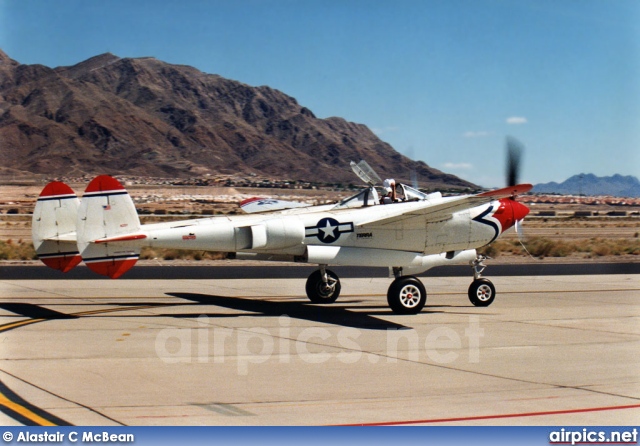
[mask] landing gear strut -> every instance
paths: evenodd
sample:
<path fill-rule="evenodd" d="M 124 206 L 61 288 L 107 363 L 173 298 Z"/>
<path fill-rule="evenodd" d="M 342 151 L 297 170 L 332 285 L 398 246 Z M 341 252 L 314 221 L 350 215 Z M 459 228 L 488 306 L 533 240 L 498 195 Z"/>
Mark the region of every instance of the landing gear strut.
<path fill-rule="evenodd" d="M 387 300 L 392 311 L 398 314 L 417 314 L 424 308 L 427 298 L 425 287 L 417 277 L 409 275 L 404 277 L 402 267 L 394 267 L 393 272 L 395 279 L 388 288 Z M 340 279 L 333 271 L 326 269 L 326 265 L 320 265 L 319 270 L 313 272 L 308 278 L 306 284 L 306 293 L 311 302 L 321 304 L 327 304 L 335 302 L 339 296 L 341 289 Z M 486 267 L 484 262 L 487 258 L 479 254 L 472 264 L 474 279 L 469 288 L 468 295 L 470 301 L 474 306 L 487 307 L 494 301 L 496 294 L 495 288 L 491 281 L 480 276 Z"/>
<path fill-rule="evenodd" d="M 326 304 L 335 302 L 339 296 L 341 288 L 340 281 L 338 277 L 333 271 L 326 269 L 326 265 L 320 265 L 320 269 L 314 272 L 308 277 L 305 288 L 309 300 L 314 303 L 321 303 Z"/>
<path fill-rule="evenodd" d="M 474 271 L 474 280 L 469 287 L 468 294 L 469 299 L 474 306 L 483 307 L 487 307 L 494 301 L 496 294 L 495 288 L 491 281 L 485 278 L 481 278 L 481 274 L 485 268 L 484 262 L 487 258 L 479 254 L 472 264 L 472 267 Z"/>

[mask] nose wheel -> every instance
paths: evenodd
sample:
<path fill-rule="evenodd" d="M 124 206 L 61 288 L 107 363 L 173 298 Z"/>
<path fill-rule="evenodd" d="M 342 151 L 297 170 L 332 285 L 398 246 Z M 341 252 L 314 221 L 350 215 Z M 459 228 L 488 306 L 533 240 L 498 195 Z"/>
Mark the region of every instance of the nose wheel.
<path fill-rule="evenodd" d="M 495 298 L 496 293 L 495 288 L 491 281 L 485 278 L 480 278 L 473 281 L 469 288 L 468 293 L 469 299 L 474 306 L 483 307 L 489 306 Z"/>
<path fill-rule="evenodd" d="M 485 278 L 481 277 L 481 274 L 486 267 L 484 264 L 486 257 L 479 255 L 472 264 L 472 267 L 474 271 L 474 280 L 471 284 L 468 291 L 468 296 L 470 301 L 474 306 L 483 307 L 487 307 L 494 301 L 496 294 L 495 288 L 491 281 Z"/>

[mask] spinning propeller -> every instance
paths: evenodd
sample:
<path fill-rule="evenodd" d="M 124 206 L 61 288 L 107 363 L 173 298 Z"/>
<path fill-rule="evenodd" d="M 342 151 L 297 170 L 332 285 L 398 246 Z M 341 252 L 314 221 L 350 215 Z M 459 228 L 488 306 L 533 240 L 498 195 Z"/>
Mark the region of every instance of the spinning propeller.
<path fill-rule="evenodd" d="M 507 163 L 506 164 L 506 178 L 507 186 L 511 187 L 519 184 L 519 180 L 522 156 L 525 146 L 516 139 L 510 136 L 508 136 L 506 140 Z M 515 229 L 520 243 L 528 254 L 528 251 L 525 246 L 524 243 L 525 238 L 522 226 L 523 217 L 518 219 L 516 214 L 515 223 Z M 509 198 L 514 202 L 513 205 L 524 206 L 517 202 L 515 195 Z"/>
<path fill-rule="evenodd" d="M 514 186 L 518 184 L 519 177 L 521 166 L 522 153 L 524 149 L 523 145 L 519 141 L 512 137 L 508 136 L 506 140 L 507 161 L 506 170 L 506 178 L 507 186 Z"/>

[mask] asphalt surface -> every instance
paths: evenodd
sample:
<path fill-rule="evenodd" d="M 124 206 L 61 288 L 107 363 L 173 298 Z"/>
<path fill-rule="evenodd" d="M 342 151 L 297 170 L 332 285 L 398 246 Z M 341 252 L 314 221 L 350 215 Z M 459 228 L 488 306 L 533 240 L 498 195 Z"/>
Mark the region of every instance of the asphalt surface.
<path fill-rule="evenodd" d="M 331 305 L 314 305 L 304 295 L 305 278 L 274 279 L 138 280 L 0 280 L 0 424 L 7 426 L 112 425 L 436 425 L 552 425 L 569 426 L 636 425 L 640 415 L 640 360 L 638 354 L 640 335 L 640 276 L 636 274 L 491 277 L 498 295 L 491 307 L 474 307 L 466 296 L 471 277 L 425 277 L 428 293 L 427 306 L 417 315 L 394 315 L 385 302 L 390 278 L 344 278 L 340 299 Z M 242 274 L 276 272 L 255 267 L 235 270 Z M 172 267 L 133 269 L 142 273 L 172 271 Z M 187 268 L 211 272 L 212 268 Z M 37 274 L 47 269 L 32 267 Z"/>
<path fill-rule="evenodd" d="M 139 265 L 133 268 L 120 278 L 125 279 L 215 279 L 306 278 L 317 268 L 309 265 L 296 265 L 276 266 L 267 264 L 259 266 L 220 266 L 216 265 L 202 266 L 195 262 L 191 265 L 174 266 L 170 264 L 160 266 Z M 488 266 L 483 275 L 488 277 L 515 276 L 597 275 L 606 274 L 640 274 L 640 263 L 601 263 L 545 264 L 510 264 L 492 265 L 487 261 Z M 94 280 L 105 279 L 82 265 L 65 274 L 48 268 L 43 265 L 11 265 L 0 267 L 0 279 L 25 280 L 69 280 L 73 279 Z M 329 267 L 342 278 L 388 277 L 389 273 L 388 268 L 362 267 L 346 267 Z M 472 276 L 471 268 L 465 265 L 435 267 L 417 276 L 422 277 L 461 277 Z"/>

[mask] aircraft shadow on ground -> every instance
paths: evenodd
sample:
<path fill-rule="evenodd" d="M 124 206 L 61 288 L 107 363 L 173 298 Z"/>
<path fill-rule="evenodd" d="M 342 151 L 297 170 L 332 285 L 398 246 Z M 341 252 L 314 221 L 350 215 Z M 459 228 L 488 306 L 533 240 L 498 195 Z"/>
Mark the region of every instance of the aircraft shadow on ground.
<path fill-rule="evenodd" d="M 20 316 L 24 316 L 33 319 L 42 319 L 46 320 L 61 319 L 76 319 L 78 316 L 59 312 L 37 305 L 25 303 L 16 303 L 6 302 L 4 303 L 0 303 L 0 308 Z"/>
<path fill-rule="evenodd" d="M 317 305 L 305 302 L 282 302 L 211 295 L 195 293 L 166 293 L 167 295 L 191 301 L 203 305 L 211 305 L 239 311 L 254 313 L 258 316 L 277 317 L 285 315 L 292 318 L 316 322 L 362 329 L 379 330 L 388 330 L 411 329 L 411 327 L 377 318 L 367 313 L 356 311 L 350 311 L 349 307 L 345 307 L 338 304 L 327 306 Z M 232 317 L 247 316 L 246 314 L 230 315 L 231 314 L 214 313 L 206 316 L 219 317 Z M 375 313 L 381 315 L 394 315 L 389 310 L 385 312 L 381 311 Z M 189 314 L 182 317 L 194 317 L 194 314 Z M 171 314 L 174 318 L 181 315 Z"/>
<path fill-rule="evenodd" d="M 412 329 L 412 327 L 375 317 L 380 316 L 405 317 L 394 314 L 386 305 L 375 305 L 359 306 L 353 305 L 361 301 L 347 301 L 329 306 L 318 305 L 303 301 L 283 302 L 211 295 L 195 293 L 175 293 L 166 293 L 167 295 L 192 302 L 187 304 L 179 303 L 137 302 L 133 303 L 123 302 L 105 303 L 125 310 L 128 307 L 137 307 L 146 305 L 157 308 L 197 305 L 215 306 L 244 312 L 239 314 L 208 312 L 199 312 L 157 314 L 152 317 L 193 318 L 203 316 L 214 318 L 251 317 L 279 317 L 285 315 L 292 318 L 327 324 L 371 330 L 397 330 Z M 51 309 L 32 304 L 16 303 L 5 302 L 0 304 L 0 308 L 15 314 L 33 319 L 51 320 L 62 319 L 77 319 L 82 315 L 61 313 Z M 457 314 L 487 314 L 481 313 L 441 311 L 434 308 L 458 308 L 458 306 L 444 305 L 425 307 L 421 314 L 434 314 L 438 313 Z M 118 317 L 135 317 L 121 315 Z M 92 303 L 83 305 L 96 305 Z M 114 317 L 112 312 L 109 317 Z M 94 314 L 93 317 L 100 317 Z"/>

